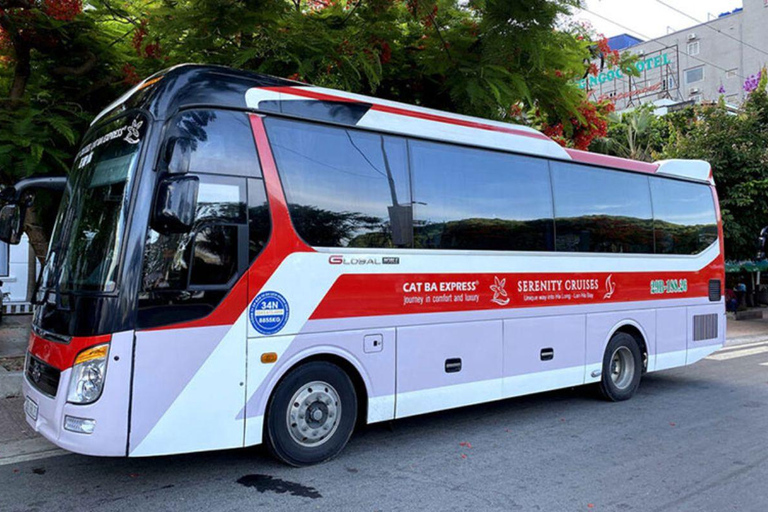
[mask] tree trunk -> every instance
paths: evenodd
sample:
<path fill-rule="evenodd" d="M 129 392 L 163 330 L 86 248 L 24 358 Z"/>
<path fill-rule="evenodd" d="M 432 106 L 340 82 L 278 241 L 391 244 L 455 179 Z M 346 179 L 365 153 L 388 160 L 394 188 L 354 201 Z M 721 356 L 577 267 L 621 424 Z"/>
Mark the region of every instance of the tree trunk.
<path fill-rule="evenodd" d="M 39 213 L 33 204 L 27 211 L 24 230 L 28 237 L 30 245 L 32 248 L 36 257 L 41 264 L 44 264 L 49 244 L 50 234 L 46 232 L 45 228 L 39 220 Z"/>
<path fill-rule="evenodd" d="M 29 78 L 31 74 L 31 51 L 29 46 L 22 38 L 20 34 L 14 34 L 11 36 L 14 52 L 15 62 L 14 77 L 9 93 L 9 97 L 12 103 L 18 102 L 23 98 Z"/>

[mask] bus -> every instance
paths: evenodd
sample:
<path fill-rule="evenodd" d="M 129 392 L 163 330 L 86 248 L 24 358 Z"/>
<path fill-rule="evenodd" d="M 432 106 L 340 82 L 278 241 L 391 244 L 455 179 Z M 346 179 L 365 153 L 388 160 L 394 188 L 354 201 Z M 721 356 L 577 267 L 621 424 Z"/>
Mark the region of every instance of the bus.
<path fill-rule="evenodd" d="M 31 196 L 37 188 L 60 188 L 64 194 L 39 282 L 23 387 L 26 417 L 32 428 L 63 449 L 95 456 L 151 456 L 266 445 L 277 458 L 296 467 L 321 462 L 339 453 L 357 426 L 556 389 L 592 384 L 610 401 L 628 400 L 637 390 L 643 374 L 694 363 L 721 347 L 725 338 L 723 234 L 713 175 L 707 162 L 674 160 L 646 163 L 566 149 L 535 129 L 428 109 L 215 66 L 185 65 L 162 71 L 137 85 L 92 121 L 68 177 L 31 177 L 0 193 L 0 239 L 17 242 Z"/>

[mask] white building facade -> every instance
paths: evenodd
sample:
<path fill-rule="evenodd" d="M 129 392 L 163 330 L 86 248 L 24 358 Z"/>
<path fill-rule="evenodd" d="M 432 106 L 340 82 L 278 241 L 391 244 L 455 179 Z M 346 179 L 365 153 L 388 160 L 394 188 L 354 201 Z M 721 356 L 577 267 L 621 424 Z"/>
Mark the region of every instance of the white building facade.
<path fill-rule="evenodd" d="M 618 111 L 649 103 L 666 106 L 717 101 L 722 95 L 728 104 L 739 106 L 746 96 L 745 83 L 756 81 L 761 69 L 768 64 L 768 0 L 743 0 L 743 8 L 719 16 L 707 22 L 654 39 L 618 49 L 640 56 L 636 64 L 639 75 L 635 77 L 624 74 L 618 70 L 604 69 L 596 76 L 589 76 L 580 83 L 593 100 L 609 99 L 615 102 Z"/>
<path fill-rule="evenodd" d="M 3 284 L 0 288 L 0 292 L 6 294 L 3 304 L 6 313 L 23 313 L 29 311 L 28 294 L 30 283 L 30 271 L 35 265 L 35 260 L 31 254 L 27 236 L 23 235 L 21 242 L 17 245 L 10 245 L 0 242 L 0 280 Z"/>

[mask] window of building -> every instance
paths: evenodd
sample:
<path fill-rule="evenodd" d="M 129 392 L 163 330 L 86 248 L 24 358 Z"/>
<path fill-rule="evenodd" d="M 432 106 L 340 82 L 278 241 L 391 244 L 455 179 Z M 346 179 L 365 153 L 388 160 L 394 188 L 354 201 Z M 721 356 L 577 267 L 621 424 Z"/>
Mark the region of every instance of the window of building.
<path fill-rule="evenodd" d="M 284 188 L 292 220 L 297 233 L 310 245 L 325 247 L 412 247 L 412 209 L 405 139 L 360 131 L 276 118 L 266 118 L 266 125 L 271 145 Z"/>
<path fill-rule="evenodd" d="M 694 56 L 699 55 L 700 51 L 700 42 L 698 41 L 695 41 L 687 43 L 687 54 L 690 56 Z"/>
<path fill-rule="evenodd" d="M 415 247 L 437 249 L 528 251 L 553 251 L 553 211 L 549 169 L 546 160 L 497 152 L 429 142 L 409 141 L 413 180 Z"/>
<path fill-rule="evenodd" d="M 654 225 L 656 252 L 664 254 L 697 254 L 717 240 L 718 234 L 714 202 L 711 190 L 707 185 L 651 177 L 651 189 L 655 219 Z"/>
<path fill-rule="evenodd" d="M 575 164 L 552 162 L 552 171 L 555 201 L 556 229 L 556 251 L 585 252 L 641 253 L 654 253 L 651 199 L 647 176 L 593 168 Z"/>
<path fill-rule="evenodd" d="M 0 276 L 9 276 L 9 246 L 1 241 L 0 243 Z"/>
<path fill-rule="evenodd" d="M 699 82 L 704 80 L 704 66 L 700 66 L 698 67 L 689 69 L 685 71 L 686 84 L 691 84 Z"/>

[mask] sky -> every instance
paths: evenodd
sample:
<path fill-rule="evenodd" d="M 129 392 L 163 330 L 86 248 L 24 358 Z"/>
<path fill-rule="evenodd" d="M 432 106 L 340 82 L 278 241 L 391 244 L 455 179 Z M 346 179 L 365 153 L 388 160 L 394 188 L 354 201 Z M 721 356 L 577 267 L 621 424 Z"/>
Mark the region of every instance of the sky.
<path fill-rule="evenodd" d="M 574 18 L 578 21 L 589 21 L 597 32 L 609 37 L 624 33 L 629 33 L 644 40 L 659 37 L 671 32 L 683 30 L 699 23 L 665 6 L 661 2 L 668 4 L 701 22 L 705 21 L 720 14 L 742 6 L 742 0 L 585 0 L 586 10 L 577 11 Z M 600 18 L 601 16 L 613 22 Z M 620 27 L 616 23 L 625 26 Z"/>

